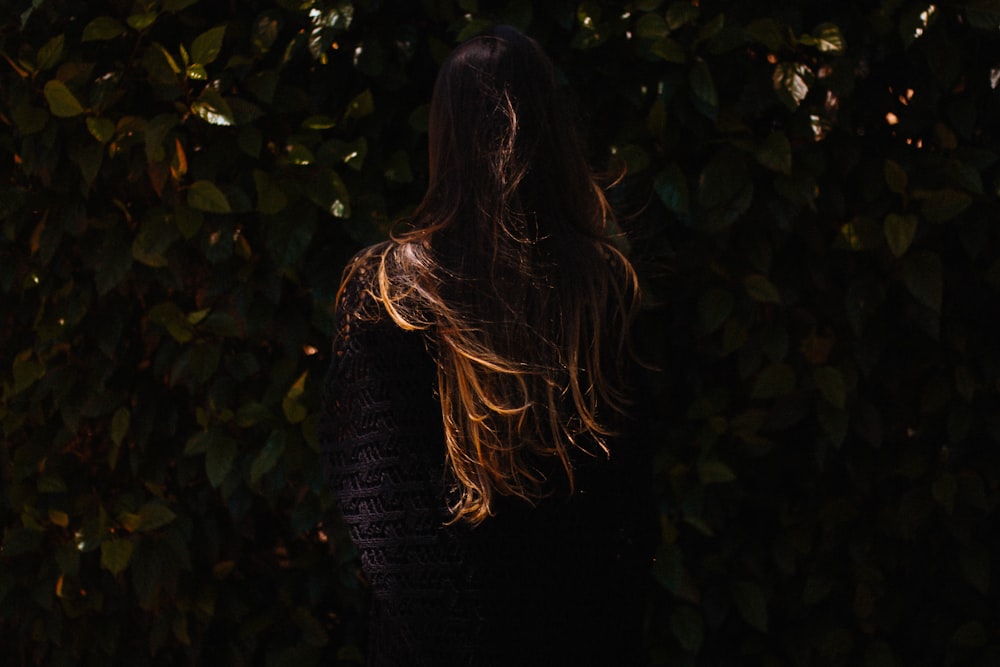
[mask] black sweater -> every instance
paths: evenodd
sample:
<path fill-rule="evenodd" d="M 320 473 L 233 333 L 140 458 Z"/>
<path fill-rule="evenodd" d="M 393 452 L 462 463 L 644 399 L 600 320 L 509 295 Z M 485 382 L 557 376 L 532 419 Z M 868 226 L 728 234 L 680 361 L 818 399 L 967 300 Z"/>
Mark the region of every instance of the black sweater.
<path fill-rule="evenodd" d="M 321 442 L 328 477 L 359 553 L 372 592 L 368 660 L 371 666 L 423 666 L 636 665 L 641 653 L 641 624 L 652 540 L 645 463 L 639 438 L 624 436 L 610 442 L 612 456 L 606 460 L 580 454 L 575 461 L 576 489 L 572 495 L 560 488 L 533 507 L 522 501 L 503 498 L 490 518 L 478 526 L 448 525 L 447 481 L 441 410 L 435 395 L 437 378 L 431 333 L 401 330 L 365 291 L 372 271 L 361 269 L 346 286 L 337 310 L 332 362 L 325 385 Z"/>

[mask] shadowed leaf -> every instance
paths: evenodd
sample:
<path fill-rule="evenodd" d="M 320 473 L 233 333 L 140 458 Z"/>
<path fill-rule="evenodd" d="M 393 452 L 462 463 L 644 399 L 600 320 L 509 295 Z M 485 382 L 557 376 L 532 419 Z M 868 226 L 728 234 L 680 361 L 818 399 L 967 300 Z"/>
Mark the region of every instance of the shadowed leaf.
<path fill-rule="evenodd" d="M 902 257 L 909 248 L 915 237 L 918 222 L 916 216 L 910 215 L 888 214 L 884 222 L 884 234 L 890 250 L 895 257 Z"/>
<path fill-rule="evenodd" d="M 85 42 L 92 41 L 101 41 L 113 39 L 124 35 L 127 31 L 126 26 L 116 19 L 109 16 L 101 16 L 93 19 L 85 26 L 82 36 L 81 41 Z"/>
<path fill-rule="evenodd" d="M 789 109 L 794 111 L 805 98 L 809 91 L 814 79 L 814 75 L 808 66 L 802 63 L 782 62 L 776 65 L 772 77 L 774 89 L 780 99 Z"/>
<path fill-rule="evenodd" d="M 76 116 L 83 113 L 84 109 L 73 93 L 69 90 L 65 84 L 58 80 L 51 80 L 45 84 L 43 92 L 50 109 L 54 116 L 65 118 Z"/>
<path fill-rule="evenodd" d="M 914 297 L 937 313 L 941 313 L 943 289 L 942 263 L 938 255 L 929 251 L 918 251 L 913 253 L 902 262 L 901 269 L 903 282 Z"/>
<path fill-rule="evenodd" d="M 191 44 L 190 54 L 191 62 L 204 66 L 214 62 L 221 50 L 226 28 L 225 26 L 218 26 L 200 34 Z"/>
<path fill-rule="evenodd" d="M 128 566 L 133 552 L 133 544 L 131 540 L 127 539 L 112 539 L 102 543 L 100 548 L 101 554 L 100 562 L 102 568 L 106 569 L 113 575 L 117 575 L 124 571 Z"/>
<path fill-rule="evenodd" d="M 188 205 L 197 210 L 212 213 L 231 213 L 230 205 L 224 193 L 213 183 L 207 180 L 200 180 L 193 183 L 188 190 L 187 199 Z"/>

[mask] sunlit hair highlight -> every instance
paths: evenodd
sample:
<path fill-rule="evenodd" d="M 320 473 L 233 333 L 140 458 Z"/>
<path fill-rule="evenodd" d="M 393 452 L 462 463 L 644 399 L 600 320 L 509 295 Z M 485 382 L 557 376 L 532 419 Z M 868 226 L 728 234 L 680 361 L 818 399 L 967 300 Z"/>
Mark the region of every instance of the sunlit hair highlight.
<path fill-rule="evenodd" d="M 603 191 L 589 168 L 572 119 L 565 108 L 552 63 L 533 39 L 502 25 L 459 46 L 443 64 L 435 85 L 429 124 L 430 177 L 427 193 L 400 233 L 358 257 L 346 272 L 345 284 L 363 267 L 373 272 L 367 288 L 389 317 L 404 330 L 427 330 L 438 365 L 438 387 L 445 437 L 447 470 L 454 482 L 453 520 L 478 524 L 494 512 L 497 495 L 515 496 L 533 503 L 551 491 L 548 462 L 556 460 L 573 488 L 572 450 L 607 456 L 615 420 L 628 406 L 623 367 L 630 354 L 629 328 L 640 298 L 634 270 L 612 236 L 613 216 Z"/>

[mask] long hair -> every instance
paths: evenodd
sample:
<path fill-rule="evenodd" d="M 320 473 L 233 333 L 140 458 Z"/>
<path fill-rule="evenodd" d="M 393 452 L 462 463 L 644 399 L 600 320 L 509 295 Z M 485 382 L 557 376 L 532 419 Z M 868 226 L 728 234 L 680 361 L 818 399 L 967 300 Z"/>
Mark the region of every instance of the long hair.
<path fill-rule="evenodd" d="M 348 270 L 345 282 L 362 263 L 375 266 L 371 293 L 397 325 L 406 330 L 426 330 L 438 364 L 438 387 L 446 446 L 447 469 L 454 485 L 452 520 L 477 524 L 492 514 L 497 494 L 536 501 L 551 492 L 551 461 L 564 470 L 571 490 L 574 482 L 573 449 L 608 456 L 615 415 L 624 414 L 628 403 L 622 365 L 630 352 L 627 336 L 639 296 L 634 270 L 612 238 L 613 218 L 603 191 L 588 166 L 578 133 L 561 97 L 554 66 L 535 41 L 512 28 L 499 26 L 458 46 L 443 63 L 434 88 L 429 123 L 429 185 L 424 198 L 407 222 L 407 229 L 362 255 Z"/>

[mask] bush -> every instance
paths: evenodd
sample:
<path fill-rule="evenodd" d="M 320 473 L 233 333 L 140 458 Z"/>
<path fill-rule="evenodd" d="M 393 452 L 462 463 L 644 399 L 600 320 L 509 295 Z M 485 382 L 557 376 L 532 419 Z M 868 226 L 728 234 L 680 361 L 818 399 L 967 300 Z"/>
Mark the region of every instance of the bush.
<path fill-rule="evenodd" d="M 654 481 L 661 508 L 662 540 L 652 572 L 648 635 L 651 665 L 887 665 L 1000 663 L 994 565 L 998 548 L 994 515 L 1000 495 L 1000 359 L 997 340 L 1000 101 L 1000 14 L 990 4 L 745 2 L 726 0 L 545 1 L 255 0 L 231 4 L 192 0 L 32 0 L 0 18 L 0 152 L 7 167 L 0 181 L 0 363 L 4 534 L 0 562 L 0 644 L 17 664 L 355 664 L 362 661 L 364 586 L 318 469 L 315 423 L 330 334 L 330 308 L 344 261 L 418 201 L 426 181 L 426 106 L 437 65 L 454 44 L 496 20 L 519 26 L 542 41 L 579 97 L 597 165 L 625 165 L 629 176 L 612 193 L 630 226 L 650 305 L 642 334 L 661 367 Z"/>

